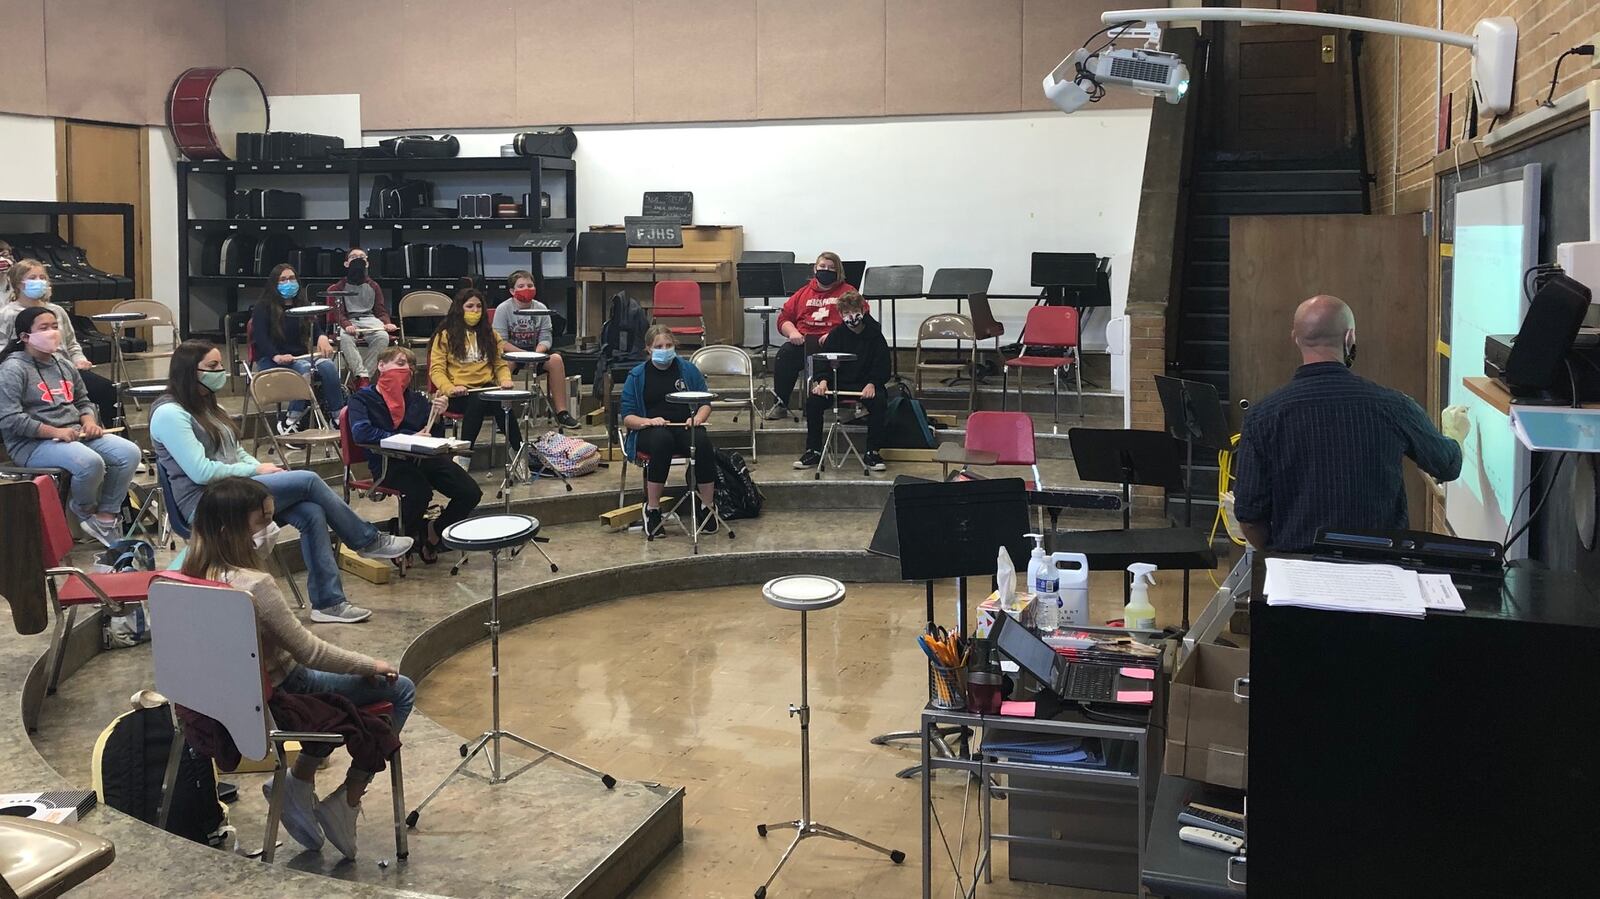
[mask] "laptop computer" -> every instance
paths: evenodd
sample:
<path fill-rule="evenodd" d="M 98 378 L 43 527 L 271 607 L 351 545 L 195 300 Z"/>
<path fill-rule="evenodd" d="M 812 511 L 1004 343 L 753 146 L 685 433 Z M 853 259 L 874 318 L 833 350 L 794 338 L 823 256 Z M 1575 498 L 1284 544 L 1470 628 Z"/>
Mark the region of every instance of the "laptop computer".
<path fill-rule="evenodd" d="M 990 636 L 1001 653 L 1016 663 L 1062 700 L 1072 702 L 1122 703 L 1140 705 L 1150 705 L 1151 681 L 1138 681 L 1121 675 L 1121 665 L 1069 661 L 1043 640 L 1009 616 L 1003 614 L 998 616 Z M 1128 699 L 1128 695 L 1139 696 L 1137 700 Z"/>

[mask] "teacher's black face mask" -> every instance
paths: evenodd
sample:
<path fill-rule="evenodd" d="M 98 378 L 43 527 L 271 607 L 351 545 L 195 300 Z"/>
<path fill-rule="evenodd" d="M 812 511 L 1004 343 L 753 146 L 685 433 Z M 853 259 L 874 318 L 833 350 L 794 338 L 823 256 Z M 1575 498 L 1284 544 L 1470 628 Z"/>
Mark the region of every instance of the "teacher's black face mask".
<path fill-rule="evenodd" d="M 1344 354 L 1344 363 L 1347 368 L 1352 368 L 1357 356 L 1357 345 L 1353 342 L 1346 347 Z"/>
<path fill-rule="evenodd" d="M 818 269 L 814 272 L 814 276 L 819 286 L 826 288 L 831 287 L 836 281 L 839 275 L 834 270 Z"/>

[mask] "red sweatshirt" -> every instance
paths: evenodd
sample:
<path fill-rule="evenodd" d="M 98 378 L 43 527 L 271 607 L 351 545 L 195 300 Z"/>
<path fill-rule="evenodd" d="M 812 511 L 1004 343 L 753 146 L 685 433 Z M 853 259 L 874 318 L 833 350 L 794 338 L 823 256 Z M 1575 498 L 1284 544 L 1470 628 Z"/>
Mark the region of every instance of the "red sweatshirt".
<path fill-rule="evenodd" d="M 813 278 L 799 289 L 787 300 L 778 316 L 779 334 L 783 334 L 781 326 L 785 321 L 792 324 L 805 336 L 823 336 L 843 322 L 838 309 L 838 297 L 847 291 L 856 290 L 854 286 L 840 280 L 824 291 Z"/>

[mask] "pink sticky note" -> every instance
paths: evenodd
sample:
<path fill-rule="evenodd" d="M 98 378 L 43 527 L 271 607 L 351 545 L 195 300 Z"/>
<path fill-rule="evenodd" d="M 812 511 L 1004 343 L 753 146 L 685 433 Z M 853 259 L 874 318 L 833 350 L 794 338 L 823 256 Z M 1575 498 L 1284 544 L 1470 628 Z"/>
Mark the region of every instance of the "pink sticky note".
<path fill-rule="evenodd" d="M 1036 714 L 1036 702 L 1010 701 L 1003 701 L 1001 705 L 1000 714 L 1005 716 L 1024 717 L 1033 718 Z"/>
<path fill-rule="evenodd" d="M 1130 678 L 1140 680 L 1153 680 L 1156 672 L 1152 669 L 1135 667 L 1124 667 L 1120 669 L 1121 675 Z"/>
<path fill-rule="evenodd" d="M 1125 691 L 1116 692 L 1116 702 L 1123 703 L 1129 703 L 1148 704 L 1153 702 L 1153 691 Z"/>

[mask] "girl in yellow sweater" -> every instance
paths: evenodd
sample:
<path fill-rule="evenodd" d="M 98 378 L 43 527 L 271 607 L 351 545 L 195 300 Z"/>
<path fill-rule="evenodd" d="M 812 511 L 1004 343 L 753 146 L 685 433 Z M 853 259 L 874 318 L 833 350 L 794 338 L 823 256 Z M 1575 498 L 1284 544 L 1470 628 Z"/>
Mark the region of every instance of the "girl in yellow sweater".
<path fill-rule="evenodd" d="M 469 287 L 458 292 L 444 321 L 434 335 L 429 350 L 429 378 L 434 390 L 449 398 L 448 411 L 462 414 L 461 439 L 475 443 L 486 412 L 493 415 L 513 453 L 520 447 L 522 440 L 516 419 L 499 402 L 485 401 L 471 389 L 497 386 L 507 389 L 515 387 L 509 367 L 499 350 L 498 340 L 485 313 L 486 301 L 482 291 Z M 433 428 L 433 436 L 443 436 L 444 424 L 442 420 Z"/>

